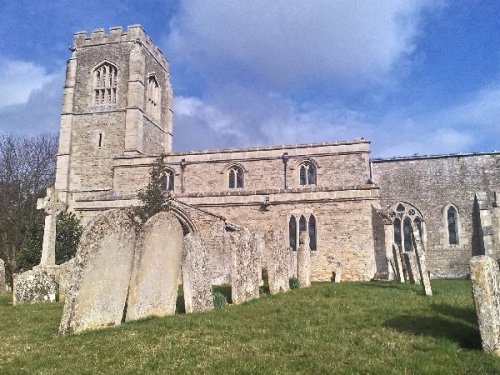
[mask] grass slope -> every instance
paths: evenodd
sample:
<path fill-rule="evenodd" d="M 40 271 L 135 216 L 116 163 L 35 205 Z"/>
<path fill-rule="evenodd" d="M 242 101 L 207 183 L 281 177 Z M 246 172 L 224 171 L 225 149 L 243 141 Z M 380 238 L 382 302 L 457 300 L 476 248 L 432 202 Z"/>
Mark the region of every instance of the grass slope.
<path fill-rule="evenodd" d="M 12 307 L 10 294 L 0 297 L 0 373 L 59 374 L 77 373 L 96 374 L 158 373 L 271 374 L 430 374 L 500 374 L 500 360 L 482 352 L 468 281 L 433 281 L 434 296 L 430 298 L 422 296 L 419 286 L 393 283 L 370 283 L 314 284 L 311 288 L 292 291 L 283 295 L 269 296 L 244 304 L 201 314 L 149 319 L 104 330 L 63 337 L 58 336 L 57 331 L 62 309 L 62 304 L 38 304 Z"/>

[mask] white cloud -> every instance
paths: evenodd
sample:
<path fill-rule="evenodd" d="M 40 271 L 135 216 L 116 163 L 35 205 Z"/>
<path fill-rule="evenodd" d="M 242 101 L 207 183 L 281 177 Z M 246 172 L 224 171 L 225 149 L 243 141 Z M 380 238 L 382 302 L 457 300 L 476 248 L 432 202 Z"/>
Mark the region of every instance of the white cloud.
<path fill-rule="evenodd" d="M 2 68 L 0 71 L 0 107 L 18 104 L 26 103 L 33 92 L 42 88 L 47 83 L 54 79 L 56 75 L 47 73 L 45 69 L 30 62 L 18 60 L 4 59 L 0 58 L 0 65 Z"/>
<path fill-rule="evenodd" d="M 413 52 L 421 12 L 431 2 L 400 0 L 370 1 L 350 1 L 316 0 L 290 2 L 286 0 L 265 1 L 267 0 L 222 2 L 215 0 L 186 0 L 181 3 L 179 14 L 173 18 L 166 49 L 177 62 L 181 60 L 188 63 L 191 69 L 211 74 L 216 81 L 246 76 L 248 82 L 279 87 L 296 87 L 329 81 L 339 81 L 354 87 L 367 83 L 384 80 L 397 63 Z"/>

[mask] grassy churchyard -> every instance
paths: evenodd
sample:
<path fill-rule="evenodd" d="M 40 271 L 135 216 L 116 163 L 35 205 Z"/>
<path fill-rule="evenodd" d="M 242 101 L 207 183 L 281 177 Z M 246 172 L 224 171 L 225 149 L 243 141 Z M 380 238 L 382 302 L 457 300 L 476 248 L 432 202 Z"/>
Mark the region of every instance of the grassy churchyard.
<path fill-rule="evenodd" d="M 0 297 L 0 373 L 53 374 L 71 374 L 76 373 L 99 374 L 153 373 L 170 374 L 182 373 L 245 374 L 480 374 L 500 374 L 500 360 L 482 352 L 469 281 L 432 281 L 434 297 L 424 297 L 418 285 L 390 283 L 315 283 L 311 288 L 293 290 L 286 294 L 261 298 L 239 306 L 233 306 L 200 314 L 148 319 L 104 330 L 63 337 L 58 335 L 58 326 L 62 311 L 62 303 L 12 306 L 10 293 Z"/>

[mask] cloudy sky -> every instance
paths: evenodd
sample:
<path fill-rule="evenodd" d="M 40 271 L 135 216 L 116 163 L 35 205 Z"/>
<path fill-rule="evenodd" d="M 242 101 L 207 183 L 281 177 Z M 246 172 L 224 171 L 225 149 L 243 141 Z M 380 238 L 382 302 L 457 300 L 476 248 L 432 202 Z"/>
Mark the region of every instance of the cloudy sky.
<path fill-rule="evenodd" d="M 0 133 L 26 134 L 58 131 L 65 63 L 74 31 L 140 23 L 169 59 L 174 90 L 174 149 L 179 150 L 335 141 L 363 137 L 372 141 L 373 157 L 500 150 L 500 2 L 488 0 L 425 1 L 393 0 L 141 0 L 134 1 L 0 0 Z"/>

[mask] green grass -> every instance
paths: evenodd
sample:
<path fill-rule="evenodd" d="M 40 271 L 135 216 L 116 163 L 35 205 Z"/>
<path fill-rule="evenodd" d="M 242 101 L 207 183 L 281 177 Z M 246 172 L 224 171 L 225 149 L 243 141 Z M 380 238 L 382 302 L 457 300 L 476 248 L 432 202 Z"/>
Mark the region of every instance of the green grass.
<path fill-rule="evenodd" d="M 10 294 L 0 297 L 0 373 L 53 374 L 107 374 L 148 373 L 279 374 L 500 374 L 500 359 L 480 351 L 480 340 L 468 281 L 433 281 L 434 297 L 422 296 L 419 286 L 393 283 L 369 283 L 313 284 L 312 288 L 295 290 L 283 295 L 269 296 L 238 306 L 232 306 L 201 314 L 148 319 L 109 329 L 62 337 L 57 334 L 62 304 L 38 304 L 12 307 Z"/>

